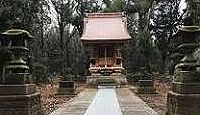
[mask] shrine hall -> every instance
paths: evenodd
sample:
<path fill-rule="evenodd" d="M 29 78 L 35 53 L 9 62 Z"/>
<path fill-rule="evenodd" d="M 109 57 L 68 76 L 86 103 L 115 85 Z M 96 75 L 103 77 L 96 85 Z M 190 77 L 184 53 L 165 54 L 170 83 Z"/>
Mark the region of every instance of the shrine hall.
<path fill-rule="evenodd" d="M 81 39 L 84 45 L 88 47 L 91 51 L 90 58 L 90 66 L 89 70 L 91 74 L 107 72 L 110 74 L 113 73 L 120 73 L 124 70 L 121 52 L 122 48 L 122 46 L 127 40 L 131 38 L 129 34 L 128 34 L 125 15 L 121 12 L 117 12 L 119 13 L 87 13 L 85 18 L 84 21 L 84 26 L 83 35 Z"/>

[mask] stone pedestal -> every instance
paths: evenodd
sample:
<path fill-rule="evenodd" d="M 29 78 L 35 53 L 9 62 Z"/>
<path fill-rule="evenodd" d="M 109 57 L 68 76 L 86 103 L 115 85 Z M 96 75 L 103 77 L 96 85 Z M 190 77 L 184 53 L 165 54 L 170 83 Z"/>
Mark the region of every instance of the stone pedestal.
<path fill-rule="evenodd" d="M 60 80 L 59 85 L 58 95 L 75 95 L 76 93 L 75 82 L 71 81 L 61 81 Z"/>
<path fill-rule="evenodd" d="M 154 87 L 154 80 L 151 73 L 149 72 L 151 71 L 147 71 L 145 67 L 142 67 L 140 73 L 138 75 L 139 79 L 138 81 L 138 85 L 137 92 L 141 94 L 154 94 L 156 93 L 156 89 Z"/>
<path fill-rule="evenodd" d="M 191 75 L 191 72 L 182 71 L 179 75 L 180 75 L 182 79 L 176 80 L 174 80 L 171 84 L 171 91 L 168 92 L 167 101 L 167 107 L 168 109 L 166 115 L 200 115 L 200 82 L 197 81 L 200 81 L 196 79 L 198 78 L 195 74 Z M 187 73 L 187 75 L 183 75 L 186 73 Z M 193 79 L 195 80 L 192 80 Z"/>
<path fill-rule="evenodd" d="M 41 105 L 41 98 L 40 93 L 38 93 L 36 92 L 36 88 L 35 84 L 26 84 L 16 85 L 12 84 L 14 85 L 0 85 L 0 114 L 3 113 L 2 115 L 43 115 L 43 113 Z"/>
<path fill-rule="evenodd" d="M 0 98 L 0 115 L 44 115 L 43 111 L 42 110 L 41 104 L 40 93 L 38 93 L 34 92 L 34 89 L 29 90 L 30 88 L 30 86 L 13 86 L 1 85 L 0 88 L 0 93 L 1 91 Z"/>
<path fill-rule="evenodd" d="M 138 93 L 143 94 L 152 94 L 156 93 L 156 89 L 154 87 L 154 81 L 152 80 L 141 80 L 137 81 L 140 82 L 138 84 L 139 86 L 137 90 L 138 90 Z"/>
<path fill-rule="evenodd" d="M 167 101 L 167 107 L 168 109 L 166 115 L 200 115 L 200 94 L 182 94 L 170 91 L 168 94 Z"/>

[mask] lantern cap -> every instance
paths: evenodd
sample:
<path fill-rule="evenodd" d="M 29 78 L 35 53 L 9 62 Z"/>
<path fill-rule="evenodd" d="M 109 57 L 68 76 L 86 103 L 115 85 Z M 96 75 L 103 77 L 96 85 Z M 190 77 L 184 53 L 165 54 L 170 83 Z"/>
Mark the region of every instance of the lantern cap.
<path fill-rule="evenodd" d="M 191 32 L 195 32 L 200 31 L 200 30 L 199 26 L 184 26 L 178 30 L 182 31 Z"/>
<path fill-rule="evenodd" d="M 7 36 L 14 36 L 23 34 L 27 36 L 27 38 L 28 38 L 32 39 L 33 37 L 28 31 L 20 29 L 10 29 L 12 30 L 8 30 L 2 33 L 2 35 Z"/>

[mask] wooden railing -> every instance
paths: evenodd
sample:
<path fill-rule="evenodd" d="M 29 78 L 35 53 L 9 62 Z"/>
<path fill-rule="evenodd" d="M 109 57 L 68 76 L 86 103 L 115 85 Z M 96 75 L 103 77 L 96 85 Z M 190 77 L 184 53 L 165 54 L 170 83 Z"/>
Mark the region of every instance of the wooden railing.
<path fill-rule="evenodd" d="M 91 67 L 120 67 L 121 65 L 122 64 L 118 64 L 117 66 L 116 61 L 117 58 L 113 57 L 109 57 L 105 58 L 90 58 L 95 61 L 95 65 L 91 65 Z"/>
<path fill-rule="evenodd" d="M 97 65 L 101 66 L 99 67 L 107 65 L 109 67 L 113 66 L 115 62 L 115 59 L 113 58 L 98 58 Z"/>

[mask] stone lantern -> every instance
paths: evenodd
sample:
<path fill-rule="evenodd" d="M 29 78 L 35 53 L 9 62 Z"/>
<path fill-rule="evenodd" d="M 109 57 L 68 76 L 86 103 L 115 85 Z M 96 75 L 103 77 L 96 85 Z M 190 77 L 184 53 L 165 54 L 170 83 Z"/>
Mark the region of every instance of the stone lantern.
<path fill-rule="evenodd" d="M 10 42 L 8 47 L 9 49 L 12 53 L 12 60 L 10 61 L 6 67 L 6 74 L 4 79 L 3 84 L 0 85 L 0 113 L 4 113 L 4 115 L 40 115 L 44 114 L 42 112 L 40 98 L 40 93 L 36 93 L 36 85 L 32 83 L 31 77 L 29 74 L 29 66 L 26 65 L 28 64 L 24 61 L 27 57 L 26 56 L 29 50 L 27 47 L 27 41 L 34 38 L 27 31 L 19 29 L 13 29 L 5 32 L 0 35 L 4 39 L 8 39 Z"/>
<path fill-rule="evenodd" d="M 199 44 L 197 38 L 199 37 L 200 33 L 200 28 L 197 26 L 193 26 L 193 24 L 191 18 L 187 17 L 184 22 L 184 26 L 178 30 L 178 32 L 174 35 L 178 42 L 176 49 L 181 53 L 179 54 L 183 54 L 183 57 L 175 67 L 175 71 L 173 80 L 171 84 L 171 89 L 168 94 L 167 105 L 168 110 L 167 111 L 166 115 L 199 115 L 200 113 L 200 78 L 198 74 L 197 73 L 197 68 L 199 65 L 198 66 L 197 61 L 194 57 L 193 54 L 195 50 L 195 49 L 199 47 Z"/>
<path fill-rule="evenodd" d="M 4 38 L 4 39 L 8 39 L 10 40 L 9 49 L 12 53 L 13 54 L 13 58 L 12 61 L 9 62 L 8 66 L 6 66 L 6 74 L 7 72 L 5 79 L 4 84 L 24 84 L 31 83 L 31 79 L 29 73 L 29 68 L 24 60 L 26 58 L 25 55 L 29 50 L 27 47 L 27 42 L 28 40 L 33 38 L 28 32 L 23 30 L 13 29 L 14 30 L 9 30 L 3 33 L 2 34 Z"/>

